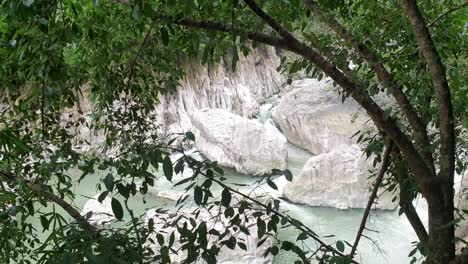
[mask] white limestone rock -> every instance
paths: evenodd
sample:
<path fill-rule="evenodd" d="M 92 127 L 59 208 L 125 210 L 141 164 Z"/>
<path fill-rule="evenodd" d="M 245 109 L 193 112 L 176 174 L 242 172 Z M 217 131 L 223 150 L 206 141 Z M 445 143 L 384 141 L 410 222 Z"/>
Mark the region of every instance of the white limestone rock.
<path fill-rule="evenodd" d="M 163 191 L 159 191 L 156 196 L 170 201 L 177 201 L 182 199 L 188 195 L 184 192 L 172 190 L 161 190 Z"/>
<path fill-rule="evenodd" d="M 285 169 L 287 164 L 287 140 L 271 122 L 264 125 L 257 121 L 248 119 L 231 113 L 226 110 L 220 109 L 205 109 L 194 112 L 191 116 L 196 139 L 195 144 L 196 148 L 210 160 L 217 161 L 220 165 L 234 168 L 240 173 L 257 175 L 271 172 L 272 169 Z"/>
<path fill-rule="evenodd" d="M 462 176 L 459 189 L 455 198 L 455 204 L 458 209 L 463 210 L 468 210 L 468 197 L 467 199 L 468 193 L 468 170 L 465 170 L 465 171 Z M 467 240 L 468 238 L 468 221 L 466 220 L 462 220 L 457 227 L 455 231 L 455 235 L 460 238 Z M 458 217 L 457 214 L 456 217 Z"/>
<path fill-rule="evenodd" d="M 357 145 L 348 146 L 342 144 L 332 151 L 327 153 L 312 157 L 308 160 L 300 174 L 293 178 L 292 182 L 286 185 L 284 192 L 284 196 L 293 202 L 315 206 L 320 206 L 333 207 L 341 209 L 354 208 L 365 208 L 370 195 L 372 183 L 368 176 L 370 175 L 369 170 L 372 166 L 371 161 L 366 159 L 362 152 Z M 396 209 L 396 204 L 391 201 L 391 195 L 385 192 L 379 199 L 377 204 L 372 208 L 385 209 Z"/>
<path fill-rule="evenodd" d="M 88 219 L 91 225 L 96 226 L 104 226 L 110 224 L 115 218 L 112 210 L 111 203 L 111 199 L 108 195 L 101 203 L 97 200 L 100 194 L 97 194 L 91 199 L 86 202 L 82 210 L 81 215 Z"/>
<path fill-rule="evenodd" d="M 159 124 L 164 135 L 189 131 L 192 126 L 189 115 L 194 111 L 207 108 L 217 108 L 226 110 L 244 117 L 252 117 L 257 113 L 261 103 L 280 91 L 285 79 L 276 69 L 280 61 L 273 48 L 267 47 L 261 47 L 253 50 L 248 56 L 240 55 L 235 72 L 230 67 L 230 62 L 223 58 L 218 64 L 208 67 L 194 61 L 187 61 L 182 66 L 187 75 L 180 81 L 180 87 L 173 93 L 160 96 L 160 102 L 156 108 Z"/>
<path fill-rule="evenodd" d="M 256 220 L 254 217 L 241 218 L 242 224 L 249 229 L 250 235 L 234 230 L 224 216 L 224 213 L 214 209 L 210 211 L 204 208 L 198 208 L 196 209 L 186 210 L 178 212 L 159 212 L 153 209 L 146 212 L 145 221 L 147 225 L 152 218 L 155 232 L 150 234 L 149 238 L 155 242 L 153 244 L 149 240 L 145 245 L 155 252 L 159 251 L 160 246 L 157 241 L 156 232 L 163 235 L 165 243 L 170 240 L 170 236 L 174 231 L 175 241 L 173 247 L 177 252 L 170 251 L 171 263 L 176 264 L 182 263 L 187 256 L 186 250 L 178 250 L 183 246 L 180 242 L 181 236 L 176 227 L 183 227 L 185 223 L 190 228 L 198 228 L 201 223 L 205 223 L 209 230 L 214 229 L 221 234 L 227 229 L 233 235 L 235 235 L 237 241 L 243 242 L 246 246 L 246 250 L 241 249 L 237 244 L 234 249 L 230 249 L 225 246 L 221 247 L 221 241 L 229 239 L 231 235 L 228 235 L 222 239 L 215 235 L 210 235 L 208 239 L 208 247 L 215 245 L 222 248 L 217 256 L 216 262 L 222 264 L 272 264 L 272 255 L 263 256 L 267 249 L 273 245 L 273 239 L 268 236 L 263 244 L 258 247 L 257 244 L 260 240 L 257 235 Z M 198 217 L 195 217 L 195 211 L 199 210 Z M 191 224 L 195 223 L 195 227 Z"/>
<path fill-rule="evenodd" d="M 294 89 L 283 97 L 277 107 L 273 109 L 272 115 L 275 122 L 290 142 L 295 145 L 306 149 L 314 154 L 326 153 L 332 150 L 337 146 L 343 144 L 349 145 L 354 143 L 355 139 L 350 139 L 357 131 L 371 125 L 364 113 L 359 111 L 359 106 L 351 99 L 347 99 L 343 104 L 338 94 L 334 89 L 331 80 L 327 79 L 320 81 L 313 79 L 306 79 L 291 83 Z"/>

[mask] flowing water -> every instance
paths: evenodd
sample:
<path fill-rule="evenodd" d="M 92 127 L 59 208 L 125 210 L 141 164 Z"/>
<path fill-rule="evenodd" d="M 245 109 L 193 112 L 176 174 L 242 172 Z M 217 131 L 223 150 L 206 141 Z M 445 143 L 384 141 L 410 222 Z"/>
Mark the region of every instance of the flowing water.
<path fill-rule="evenodd" d="M 408 255 L 412 248 L 412 242 L 418 240 L 410 225 L 404 216 L 399 216 L 397 211 L 389 211 L 375 210 L 371 212 L 367 227 L 370 231 L 363 233 L 370 238 L 362 238 L 358 248 L 358 259 L 362 263 L 378 264 L 383 263 L 409 263 L 410 259 Z M 339 240 L 345 240 L 352 244 L 363 214 L 363 209 L 354 209 L 342 210 L 333 208 L 315 207 L 290 203 L 286 201 L 281 201 L 280 209 L 286 211 L 292 216 L 306 224 L 320 236 L 335 235 L 334 237 L 324 239 L 332 244 Z M 139 195 L 130 200 L 130 205 L 137 214 L 143 215 L 148 209 L 161 207 L 170 209 L 174 209 L 174 202 L 156 196 L 157 191 L 168 190 L 182 190 L 184 187 L 175 188 L 161 175 L 145 198 L 145 203 L 143 203 L 143 196 Z M 98 183 L 108 174 L 103 171 L 86 176 L 80 183 L 76 182 L 74 189 L 76 195 L 75 206 L 81 208 L 92 197 L 101 192 L 97 187 Z M 288 167 L 294 175 L 298 174 L 307 160 L 311 155 L 302 149 L 289 145 L 289 160 Z M 231 169 L 225 169 L 225 174 L 228 182 L 234 183 L 253 184 L 258 178 L 252 176 L 240 174 Z M 280 196 L 282 188 L 286 182 L 283 178 L 275 180 L 279 188 L 278 192 L 265 185 L 257 188 L 255 193 L 264 192 L 274 197 Z M 283 251 L 273 259 L 275 264 L 290 263 L 295 257 L 292 253 Z M 279 229 L 279 238 L 294 241 L 298 233 L 289 227 L 288 229 Z M 71 173 L 77 181 L 81 173 L 77 170 Z M 424 217 L 425 206 L 417 206 Z M 173 183 L 184 177 L 180 175 L 174 178 Z M 221 192 L 213 184 L 213 193 Z M 246 187 L 242 188 L 243 192 L 250 189 Z M 305 241 L 309 244 L 313 245 L 312 241 Z M 349 253 L 350 247 L 346 246 Z M 187 171 L 186 176 L 191 172 Z M 375 243 L 370 242 L 371 238 Z"/>
<path fill-rule="evenodd" d="M 405 216 L 399 216 L 397 210 L 393 211 L 373 210 L 370 215 L 367 226 L 368 231 L 363 232 L 367 238 L 363 237 L 359 245 L 357 259 L 362 263 L 376 264 L 385 263 L 408 263 L 411 259 L 408 255 L 413 248 L 412 243 L 418 240 Z M 338 240 L 345 240 L 352 244 L 361 221 L 363 209 L 355 209 L 341 210 L 333 208 L 315 207 L 290 203 L 283 200 L 279 208 L 304 223 L 321 236 L 334 235 L 336 236 L 324 239 L 332 245 Z M 129 201 L 130 207 L 139 215 L 143 215 L 148 209 L 161 207 L 170 209 L 174 209 L 175 202 L 156 196 L 157 192 L 164 190 L 183 190 L 183 186 L 174 187 L 161 175 L 145 197 L 138 195 Z M 86 176 L 80 183 L 76 182 L 73 188 L 76 195 L 74 203 L 77 208 L 81 208 L 90 198 L 101 192 L 96 186 L 109 172 L 101 171 Z M 288 168 L 294 175 L 298 175 L 311 154 L 290 144 L 288 154 Z M 246 184 L 250 187 L 242 187 L 241 191 L 249 191 L 253 183 L 259 179 L 250 175 L 242 175 L 231 169 L 225 168 L 225 175 L 228 182 Z M 256 189 L 256 193 L 263 192 L 275 197 L 281 197 L 281 190 L 287 182 L 283 177 L 275 180 L 279 190 L 274 190 L 265 185 Z M 273 259 L 275 264 L 291 263 L 295 257 L 289 252 L 282 252 Z M 289 227 L 288 229 L 279 229 L 279 238 L 294 241 L 298 233 Z M 264 106 L 264 111 L 261 111 L 258 117 L 259 121 L 263 122 L 270 117 L 270 106 Z M 415 206 L 422 217 L 426 217 L 426 207 L 422 204 Z M 76 170 L 71 172 L 77 182 L 81 173 Z M 174 183 L 183 178 L 183 175 L 175 175 L 173 181 Z M 219 193 L 221 190 L 213 185 L 212 193 Z M 190 175 L 190 171 L 185 171 L 185 176 Z M 346 252 L 350 251 L 350 247 L 346 245 Z M 312 241 L 306 240 L 309 245 L 313 245 Z M 38 220 L 36 225 L 40 226 Z M 173 159 L 177 158 L 176 154 Z"/>

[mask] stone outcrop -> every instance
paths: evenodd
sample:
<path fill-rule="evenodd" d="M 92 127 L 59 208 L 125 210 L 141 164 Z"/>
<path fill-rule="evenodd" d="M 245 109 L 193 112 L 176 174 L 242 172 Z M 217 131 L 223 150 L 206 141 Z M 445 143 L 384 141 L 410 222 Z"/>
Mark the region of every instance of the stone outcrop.
<path fill-rule="evenodd" d="M 303 80 L 292 82 L 293 89 L 283 97 L 278 105 L 273 111 L 272 115 L 275 122 L 290 142 L 295 145 L 306 149 L 314 154 L 326 153 L 332 150 L 337 146 L 344 144 L 351 144 L 356 140 L 351 139 L 352 135 L 362 128 L 371 125 L 366 125 L 368 119 L 364 114 L 359 112 L 359 106 L 352 99 L 348 99 L 343 103 L 334 88 L 331 80 L 327 79 L 320 81 L 313 79 L 307 79 Z"/>
<path fill-rule="evenodd" d="M 272 169 L 285 169 L 287 164 L 287 140 L 271 122 L 268 122 L 264 125 L 257 121 L 253 120 L 234 114 L 222 109 L 206 109 L 197 111 L 191 114 L 191 119 L 194 129 L 196 138 L 195 143 L 196 148 L 210 160 L 216 161 L 223 166 L 235 168 L 238 172 L 256 175 L 271 172 Z"/>
<path fill-rule="evenodd" d="M 177 212 L 159 212 L 155 210 L 150 210 L 146 213 L 145 222 L 147 225 L 152 218 L 155 232 L 151 233 L 148 237 L 155 242 L 152 244 L 149 240 L 145 245 L 155 252 L 159 251 L 160 246 L 156 237 L 158 233 L 164 236 L 164 242 L 170 241 L 170 236 L 173 232 L 176 240 L 172 248 L 178 251 L 176 255 L 172 250 L 170 254 L 171 259 L 171 263 L 177 264 L 182 263 L 187 256 L 187 253 L 185 249 L 178 250 L 182 245 L 180 241 L 181 235 L 178 230 L 185 225 L 190 229 L 192 228 L 197 229 L 203 222 L 208 228 L 208 230 L 213 229 L 222 234 L 226 231 L 229 233 L 222 239 L 216 235 L 209 235 L 208 240 L 208 248 L 214 245 L 221 249 L 217 256 L 216 263 L 225 264 L 268 264 L 272 263 L 272 255 L 263 256 L 267 249 L 272 246 L 274 240 L 270 237 L 260 238 L 266 239 L 262 245 L 256 246 L 260 240 L 257 235 L 256 219 L 252 217 L 245 218 L 241 218 L 242 225 L 248 228 L 250 235 L 247 235 L 230 225 L 229 220 L 224 217 L 224 213 L 217 210 L 209 211 L 203 208 L 198 209 L 188 210 Z M 221 246 L 221 242 L 229 239 L 231 236 L 235 236 L 237 242 L 242 242 L 246 246 L 245 250 L 236 245 L 235 249 L 231 249 L 225 246 Z M 195 218 L 195 210 L 199 210 L 198 216 Z"/>
<path fill-rule="evenodd" d="M 463 210 L 468 210 L 468 197 L 467 199 L 468 191 L 468 170 L 465 170 L 461 180 L 460 187 L 456 196 L 455 200 L 455 204 L 458 209 Z M 459 224 L 455 231 L 455 235 L 460 238 L 467 240 L 468 238 L 468 221 L 466 220 L 462 220 Z M 456 215 L 455 215 L 455 217 L 460 217 Z M 465 216 L 466 218 L 466 213 Z"/>
<path fill-rule="evenodd" d="M 179 87 L 173 92 L 159 96 L 159 101 L 150 117 L 156 120 L 151 122 L 157 128 L 157 134 L 164 137 L 169 137 L 174 133 L 180 133 L 192 130 L 190 115 L 193 111 L 208 108 L 217 108 L 226 110 L 244 117 L 253 117 L 258 111 L 261 104 L 268 98 L 280 91 L 285 79 L 276 69 L 279 65 L 279 58 L 276 54 L 274 48 L 268 47 L 258 47 L 245 56 L 241 54 L 235 71 L 231 70 L 231 63 L 226 58 L 213 65 L 207 66 L 193 60 L 188 60 L 180 65 L 186 75 L 180 80 Z M 89 129 L 93 116 L 93 105 L 90 100 L 89 89 L 84 88 L 84 95 L 76 107 L 65 110 L 61 118 L 64 125 L 69 121 L 76 121 L 80 119 L 85 122 L 79 126 L 71 128 L 71 132 L 77 135 L 76 148 L 83 152 L 93 151 L 104 152 L 108 155 L 112 150 L 103 149 L 105 138 L 104 132 Z M 83 115 L 76 115 L 78 109 L 82 111 Z M 113 103 L 117 106 L 121 103 L 117 101 Z"/>
<path fill-rule="evenodd" d="M 355 208 L 365 208 L 371 191 L 372 179 L 368 179 L 369 171 L 372 167 L 370 160 L 366 160 L 365 156 L 358 146 L 341 145 L 330 152 L 311 157 L 307 162 L 299 175 L 294 177 L 292 182 L 287 185 L 284 190 L 284 196 L 292 202 L 316 206 L 320 206 L 335 207 L 340 209 Z M 391 202 L 391 194 L 385 193 L 378 201 L 375 208 L 384 209 L 392 209 L 396 208 L 396 204 Z"/>
<path fill-rule="evenodd" d="M 241 56 L 237 64 L 236 71 L 232 71 L 230 64 L 226 59 L 213 66 L 207 67 L 196 62 L 184 63 L 183 68 L 187 76 L 181 81 L 180 86 L 175 93 L 161 96 L 156 110 L 160 127 L 165 134 L 184 132 L 191 129 L 190 113 L 199 109 L 212 108 L 225 109 L 230 112 L 245 117 L 253 117 L 257 112 L 261 103 L 274 94 L 280 92 L 284 79 L 276 69 L 279 65 L 279 58 L 275 53 L 275 49 L 268 47 L 262 47 L 252 50 L 248 56 Z"/>

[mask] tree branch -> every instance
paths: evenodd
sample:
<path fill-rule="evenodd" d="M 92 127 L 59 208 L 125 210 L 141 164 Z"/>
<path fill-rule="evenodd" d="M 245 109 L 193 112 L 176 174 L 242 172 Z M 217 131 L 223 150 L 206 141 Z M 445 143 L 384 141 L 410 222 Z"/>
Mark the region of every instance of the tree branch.
<path fill-rule="evenodd" d="M 390 159 L 390 154 L 392 150 L 393 146 L 393 142 L 390 140 L 387 144 L 387 146 L 384 154 L 382 163 L 381 168 L 374 184 L 373 190 L 370 196 L 364 212 L 358 232 L 357 232 L 354 244 L 350 253 L 350 256 L 353 257 L 355 253 L 361 237 L 365 228 L 368 217 L 373 203 L 377 195 L 378 190 L 382 182 L 385 173 L 388 167 Z"/>
<path fill-rule="evenodd" d="M 428 189 L 428 180 L 433 174 L 431 170 L 427 167 L 424 160 L 414 146 L 409 138 L 398 127 L 395 121 L 391 118 L 386 118 L 383 111 L 373 100 L 364 88 L 359 86 L 350 78 L 343 73 L 333 64 L 311 47 L 299 41 L 291 35 L 292 39 L 276 38 L 261 32 L 251 31 L 245 33 L 250 40 L 258 41 L 258 42 L 290 51 L 302 56 L 310 61 L 320 68 L 324 73 L 335 81 L 346 93 L 350 94 L 353 99 L 364 108 L 377 127 L 388 135 L 400 149 L 409 162 L 410 168 L 417 178 L 423 189 L 423 193 L 427 193 Z M 156 17 L 167 21 L 176 24 L 190 28 L 196 28 L 208 30 L 218 31 L 231 34 L 230 28 L 219 22 L 213 21 L 203 21 L 187 19 L 174 19 L 166 15 L 159 13 Z M 261 10 L 256 11 L 261 12 L 263 17 L 269 16 Z M 243 32 L 236 31 L 236 34 L 242 34 Z"/>
<path fill-rule="evenodd" d="M 195 28 L 202 29 L 210 31 L 216 31 L 231 34 L 233 33 L 233 28 L 221 22 L 215 21 L 205 20 L 181 19 L 177 19 L 171 16 L 161 13 L 156 13 L 153 19 L 160 19 L 168 22 L 174 24 L 182 26 L 189 28 Z M 244 35 L 248 37 L 248 39 L 261 43 L 272 46 L 284 49 L 289 50 L 287 43 L 284 39 L 275 37 L 262 32 L 254 31 L 241 31 L 235 28 L 234 33 L 237 35 Z"/>
<path fill-rule="evenodd" d="M 431 152 L 427 147 L 430 143 L 427 132 L 426 127 L 424 123 L 415 110 L 404 93 L 402 89 L 395 80 L 393 75 L 388 71 L 378 58 L 376 53 L 367 46 L 361 42 L 349 31 L 344 28 L 336 19 L 325 12 L 312 0 L 304 0 L 305 5 L 342 38 L 344 40 L 354 48 L 362 58 L 366 61 L 382 83 L 388 88 L 406 117 L 407 118 L 412 129 L 415 140 L 420 149 L 428 167 L 435 173 L 433 158 Z"/>
<path fill-rule="evenodd" d="M 456 6 L 452 8 L 451 8 L 439 16 L 427 26 L 430 28 L 433 27 L 436 23 L 448 15 L 461 9 L 467 6 L 468 6 L 468 1 L 465 1 L 463 4 Z"/>
<path fill-rule="evenodd" d="M 64 200 L 54 194 L 47 191 L 43 189 L 39 186 L 29 181 L 26 181 L 26 186 L 31 190 L 49 201 L 57 204 L 61 207 L 72 217 L 73 217 L 82 228 L 90 233 L 93 237 L 97 237 L 99 234 L 98 230 L 93 226 L 72 206 Z M 7 182 L 12 182 L 14 183 L 18 181 L 18 178 L 10 172 L 2 171 L 0 173 L 0 177 Z"/>
<path fill-rule="evenodd" d="M 428 66 L 431 76 L 438 108 L 440 137 L 440 156 L 439 160 L 440 168 L 440 175 L 453 185 L 453 177 L 455 161 L 455 140 L 454 129 L 453 112 L 449 87 L 444 68 L 442 62 L 423 17 L 419 9 L 415 0 L 400 0 L 400 4 L 410 23 L 414 32 L 418 44 Z"/>
<path fill-rule="evenodd" d="M 410 180 L 405 163 L 402 159 L 398 149 L 395 149 L 392 154 L 395 162 L 394 161 L 395 169 L 394 174 L 395 178 L 399 185 L 399 205 L 412 227 L 418 237 L 419 241 L 427 247 L 428 245 L 428 234 L 426 229 L 417 212 L 412 203 L 412 198 L 408 196 L 408 192 L 410 187 Z"/>

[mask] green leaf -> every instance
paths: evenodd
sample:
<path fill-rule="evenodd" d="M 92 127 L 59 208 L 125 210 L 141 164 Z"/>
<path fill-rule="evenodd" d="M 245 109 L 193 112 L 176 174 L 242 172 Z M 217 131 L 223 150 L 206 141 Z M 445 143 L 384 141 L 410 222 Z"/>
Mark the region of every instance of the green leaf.
<path fill-rule="evenodd" d="M 109 193 L 109 191 L 105 191 L 101 193 L 98 198 L 98 202 L 101 203 L 102 203 L 105 198 L 106 198 Z"/>
<path fill-rule="evenodd" d="M 267 182 L 267 183 L 272 189 L 277 190 L 278 190 L 278 188 L 274 182 L 272 180 L 268 179 Z"/>
<path fill-rule="evenodd" d="M 228 207 L 230 205 L 231 199 L 231 195 L 230 191 L 226 188 L 224 188 L 223 192 L 222 190 L 222 195 L 221 204 L 225 206 L 226 207 Z"/>
<path fill-rule="evenodd" d="M 168 181 L 172 181 L 173 173 L 173 167 L 172 162 L 169 156 L 166 156 L 163 161 L 163 170 L 164 174 Z"/>
<path fill-rule="evenodd" d="M 161 37 L 162 41 L 165 46 L 167 46 L 169 43 L 169 36 L 168 32 L 165 27 L 163 27 L 160 29 Z"/>
<path fill-rule="evenodd" d="M 44 215 L 41 215 L 40 217 L 40 221 L 42 226 L 44 229 L 44 230 L 48 230 L 50 222 L 49 221 Z"/>
<path fill-rule="evenodd" d="M 287 180 L 291 182 L 293 178 L 293 176 L 290 170 L 287 169 L 283 171 L 284 175 Z"/>
<path fill-rule="evenodd" d="M 189 131 L 185 133 L 186 138 L 192 141 L 195 141 L 195 137 L 193 133 Z"/>
<path fill-rule="evenodd" d="M 341 252 L 344 252 L 345 246 L 343 242 L 341 241 L 337 241 L 336 246 L 337 250 Z"/>
<path fill-rule="evenodd" d="M 110 172 L 104 179 L 104 183 L 106 187 L 107 190 L 111 192 L 113 191 L 114 185 L 114 178 L 112 174 Z"/>
<path fill-rule="evenodd" d="M 148 230 L 150 233 L 154 231 L 154 219 L 152 218 L 150 218 L 148 222 Z"/>
<path fill-rule="evenodd" d="M 202 203 L 203 197 L 203 191 L 201 187 L 197 186 L 194 189 L 194 200 L 197 205 L 200 205 Z"/>
<path fill-rule="evenodd" d="M 239 242 L 237 243 L 240 248 L 245 251 L 247 250 L 247 247 L 245 243 Z"/>
<path fill-rule="evenodd" d="M 272 248 L 271 246 L 271 253 L 274 257 L 275 256 L 279 253 L 279 248 L 277 246 L 273 246 Z"/>
<path fill-rule="evenodd" d="M 294 244 L 288 241 L 283 241 L 282 245 L 282 249 L 283 249 L 287 251 L 291 250 L 292 248 L 293 250 Z"/>
<path fill-rule="evenodd" d="M 114 214 L 114 215 L 118 220 L 122 220 L 123 216 L 123 209 L 121 204 L 117 199 L 113 198 L 112 197 L 111 204 L 112 210 Z"/>
<path fill-rule="evenodd" d="M 257 234 L 259 239 L 263 237 L 265 235 L 266 231 L 266 225 L 264 221 L 264 219 L 263 221 L 260 217 L 258 218 L 257 219 Z"/>
<path fill-rule="evenodd" d="M 233 236 L 232 236 L 226 241 L 224 241 L 224 244 L 229 248 L 233 250 L 235 248 L 236 244 L 236 238 Z"/>
<path fill-rule="evenodd" d="M 296 241 L 299 241 L 307 239 L 308 236 L 306 232 L 302 232 L 297 238 Z"/>
<path fill-rule="evenodd" d="M 117 186 L 118 191 L 123 197 L 128 198 L 130 194 L 130 188 L 129 186 L 125 186 L 121 183 L 118 183 Z"/>
<path fill-rule="evenodd" d="M 158 233 L 156 237 L 158 242 L 161 246 L 164 244 L 164 236 L 162 234 Z"/>

